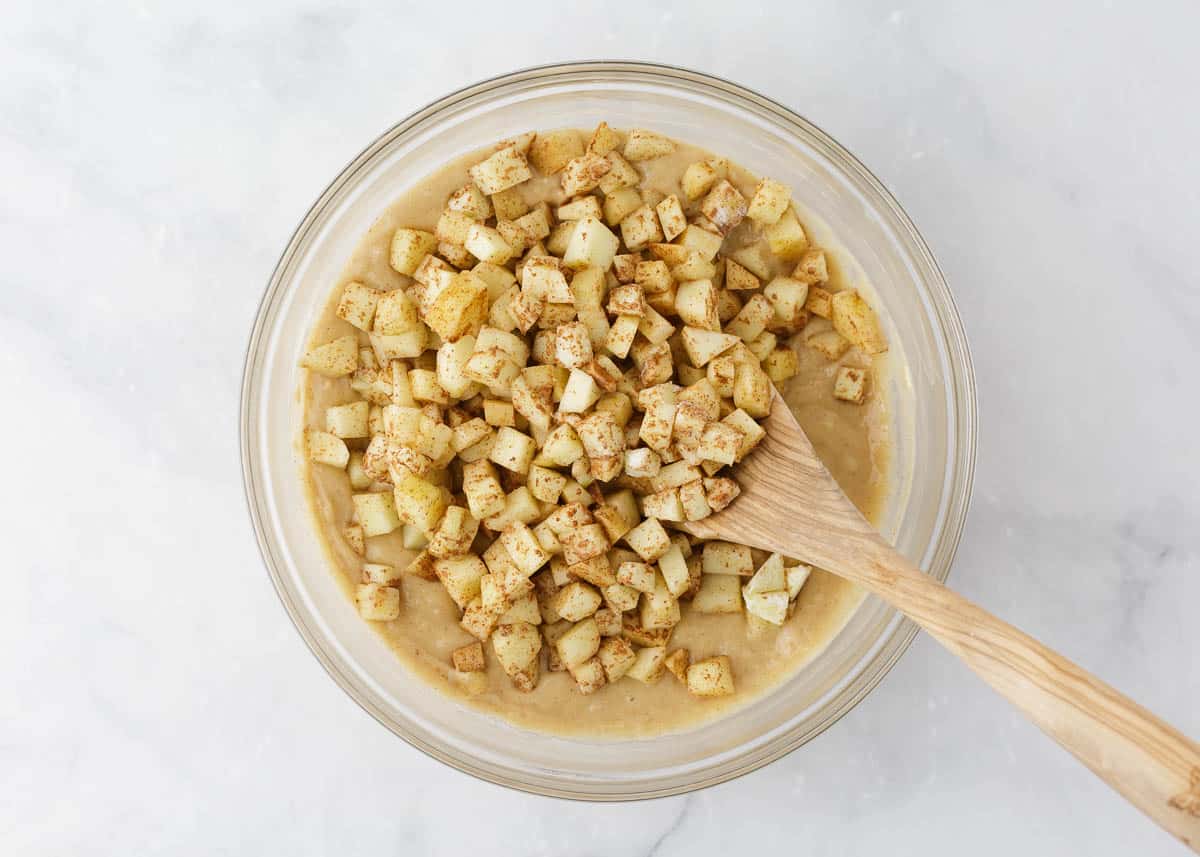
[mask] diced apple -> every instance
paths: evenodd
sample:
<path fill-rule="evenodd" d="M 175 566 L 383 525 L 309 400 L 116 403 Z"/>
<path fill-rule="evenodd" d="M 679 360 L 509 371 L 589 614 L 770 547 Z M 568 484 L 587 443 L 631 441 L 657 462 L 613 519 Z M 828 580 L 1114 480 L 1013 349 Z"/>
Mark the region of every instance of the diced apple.
<path fill-rule="evenodd" d="M 623 152 L 625 158 L 635 162 L 659 157 L 669 154 L 675 150 L 675 144 L 669 139 L 653 132 L 642 129 L 631 129 L 628 133 Z"/>
<path fill-rule="evenodd" d="M 550 559 L 549 555 L 542 547 L 537 538 L 524 522 L 514 521 L 505 528 L 500 539 L 515 566 L 528 578 Z"/>
<path fill-rule="evenodd" d="M 790 203 L 791 191 L 787 186 L 773 179 L 764 178 L 758 184 L 748 206 L 747 216 L 761 225 L 766 226 L 774 224 L 780 219 Z"/>
<path fill-rule="evenodd" d="M 687 227 L 687 221 L 678 197 L 672 194 L 658 203 L 655 209 L 658 216 L 665 239 L 671 241 L 684 232 Z"/>
<path fill-rule="evenodd" d="M 714 159 L 693 163 L 687 167 L 681 180 L 682 187 L 689 200 L 694 200 L 706 194 L 717 181 L 726 177 L 727 173 L 727 163 L 722 159 Z"/>
<path fill-rule="evenodd" d="M 621 138 L 620 134 L 608 126 L 607 122 L 601 122 L 594 131 L 587 146 L 587 151 L 600 155 L 606 155 L 621 144 Z"/>
<path fill-rule="evenodd" d="M 493 650 L 500 665 L 510 677 L 526 668 L 537 658 L 542 646 L 542 637 L 536 626 L 529 623 L 520 622 L 507 625 L 498 625 L 491 636 Z"/>
<path fill-rule="evenodd" d="M 660 522 L 653 518 L 648 518 L 625 535 L 625 541 L 644 561 L 648 563 L 657 561 L 670 547 L 670 540 Z"/>
<path fill-rule="evenodd" d="M 471 223 L 465 235 L 464 242 L 465 249 L 471 253 L 474 257 L 484 262 L 496 265 L 502 265 L 514 256 L 514 247 L 498 230 L 479 223 Z"/>
<path fill-rule="evenodd" d="M 603 270 L 609 268 L 619 245 L 617 237 L 601 222 L 595 218 L 588 217 L 578 221 L 563 258 L 564 263 L 569 267 L 575 269 L 594 267 Z"/>
<path fill-rule="evenodd" d="M 487 220 L 494 214 L 491 203 L 487 196 L 474 183 L 468 183 L 458 190 L 451 194 L 447 201 L 446 207 L 448 210 L 462 212 L 479 221 Z"/>
<path fill-rule="evenodd" d="M 778 387 L 799 373 L 799 360 L 797 354 L 790 348 L 784 347 L 775 349 L 763 360 L 763 368 L 772 382 Z"/>
<path fill-rule="evenodd" d="M 775 591 L 760 593 L 747 593 L 743 587 L 743 596 L 746 612 L 772 625 L 781 626 L 787 618 L 788 602 L 788 596 L 786 591 Z"/>
<path fill-rule="evenodd" d="M 682 343 L 688 358 L 695 367 L 703 367 L 716 357 L 727 351 L 737 343 L 738 337 L 729 333 L 723 333 L 717 330 L 710 330 L 689 326 L 683 329 L 682 336 Z"/>
<path fill-rule="evenodd" d="M 561 413 L 584 413 L 598 400 L 602 392 L 591 376 L 578 369 L 571 369 L 565 390 L 558 407 Z"/>
<path fill-rule="evenodd" d="M 681 283 L 678 288 L 675 300 L 675 309 L 681 320 L 690 327 L 720 333 L 720 323 L 717 313 L 716 289 L 708 278 Z"/>
<path fill-rule="evenodd" d="M 690 664 L 687 671 L 687 688 L 693 695 L 704 697 L 714 697 L 730 695 L 735 692 L 733 671 L 729 656 L 721 655 Z"/>
<path fill-rule="evenodd" d="M 825 252 L 818 248 L 810 248 L 804 252 L 793 271 L 792 276 L 797 279 L 810 285 L 818 284 L 827 282 L 829 274 Z"/>
<path fill-rule="evenodd" d="M 763 294 L 773 308 L 774 313 L 769 325 L 772 329 L 790 334 L 799 331 L 809 317 L 804 307 L 808 296 L 808 285 L 798 280 L 787 277 L 777 277 L 765 287 Z"/>
<path fill-rule="evenodd" d="M 569 669 L 570 674 L 575 681 L 579 692 L 583 695 L 589 695 L 597 691 L 607 684 L 607 676 L 602 663 L 598 657 L 593 657 L 583 663 Z"/>
<path fill-rule="evenodd" d="M 349 461 L 350 453 L 341 437 L 331 433 L 311 429 L 305 432 L 306 449 L 309 459 L 314 462 L 327 464 L 339 468 L 344 468 Z"/>
<path fill-rule="evenodd" d="M 776 256 L 786 261 L 798 260 L 808 248 L 808 239 L 793 209 L 787 208 L 777 222 L 765 228 L 764 233 L 771 251 Z"/>
<path fill-rule="evenodd" d="M 645 684 L 653 684 L 662 676 L 666 654 L 665 646 L 648 646 L 638 650 L 634 661 L 626 671 L 625 675 Z"/>
<path fill-rule="evenodd" d="M 835 330 L 828 330 L 808 336 L 805 341 L 806 345 L 816 351 L 830 361 L 837 361 L 848 349 L 851 343 Z"/>
<path fill-rule="evenodd" d="M 454 669 L 459 672 L 483 672 L 486 668 L 485 658 L 481 643 L 476 642 L 456 649 L 451 653 L 451 661 Z"/>
<path fill-rule="evenodd" d="M 866 372 L 859 368 L 843 366 L 838 369 L 834 385 L 834 397 L 841 400 L 857 404 L 861 404 L 865 400 L 866 390 Z"/>
<path fill-rule="evenodd" d="M 532 173 L 524 155 L 517 147 L 513 146 L 496 152 L 482 162 L 470 168 L 469 172 L 474 182 L 485 194 L 492 195 L 516 186 L 532 177 Z"/>
<path fill-rule="evenodd" d="M 727 235 L 737 226 L 746 215 L 747 205 L 745 198 L 728 180 L 722 179 L 715 184 L 702 201 L 700 208 L 705 217 L 713 224 L 722 236 Z"/>
<path fill-rule="evenodd" d="M 693 223 L 685 228 L 678 241 L 679 245 L 699 254 L 705 262 L 712 262 L 722 247 L 723 239 L 721 235 L 703 228 Z"/>
<path fill-rule="evenodd" d="M 358 351 L 357 336 L 348 335 L 310 350 L 301 361 L 301 366 L 328 377 L 339 377 L 352 374 L 358 366 Z"/>
<path fill-rule="evenodd" d="M 586 152 L 579 156 L 571 159 L 563 167 L 560 179 L 563 192 L 568 196 L 574 196 L 586 193 L 596 188 L 607 173 L 611 170 L 612 164 L 607 158 L 593 153 Z"/>
<path fill-rule="evenodd" d="M 869 354 L 878 354 L 887 350 L 887 343 L 879 327 L 877 316 L 857 291 L 843 291 L 833 295 L 831 299 L 831 316 L 835 330 L 845 338 Z"/>
<path fill-rule="evenodd" d="M 636 251 L 650 243 L 661 242 L 664 238 L 656 212 L 648 205 L 642 205 L 630 213 L 620 221 L 622 239 L 629 250 Z"/>
<path fill-rule="evenodd" d="M 608 682 L 612 683 L 624 676 L 636 660 L 636 653 L 632 645 L 625 639 L 615 636 L 608 636 L 601 642 L 597 654 L 599 660 L 603 667 Z"/>
<path fill-rule="evenodd" d="M 677 598 L 687 591 L 690 585 L 690 579 L 685 558 L 677 545 L 672 545 L 668 550 L 658 561 L 658 566 L 665 584 L 671 595 Z"/>
<path fill-rule="evenodd" d="M 601 603 L 601 595 L 592 587 L 582 582 L 573 582 L 560 589 L 552 601 L 552 605 L 557 613 L 563 618 L 573 622 L 577 622 L 596 613 Z"/>
<path fill-rule="evenodd" d="M 706 543 L 702 552 L 702 572 L 708 575 L 724 575 L 751 576 L 754 571 L 750 548 L 742 545 L 719 541 L 711 541 Z"/>
<path fill-rule="evenodd" d="M 531 437 L 508 426 L 501 426 L 497 432 L 496 441 L 489 456 L 491 461 L 515 473 L 527 473 L 536 452 L 536 444 Z"/>
<path fill-rule="evenodd" d="M 618 152 L 613 151 L 604 156 L 609 165 L 609 172 L 600 180 L 598 188 L 607 196 L 624 187 L 631 187 L 638 184 L 641 177 L 637 170 Z"/>
<path fill-rule="evenodd" d="M 614 357 L 625 358 L 628 354 L 636 336 L 640 322 L 640 316 L 619 316 L 612 325 L 605 342 L 605 347 Z"/>
<path fill-rule="evenodd" d="M 422 230 L 403 228 L 395 230 L 391 243 L 389 260 L 392 268 L 403 275 L 412 276 L 423 259 L 434 250 L 438 241 L 433 234 Z"/>
<path fill-rule="evenodd" d="M 572 159 L 584 154 L 584 145 L 577 132 L 569 129 L 537 133 L 529 149 L 528 160 L 542 175 L 550 175 L 559 171 Z"/>
<path fill-rule="evenodd" d="M 480 581 L 487 572 L 487 568 L 481 559 L 473 554 L 459 557 L 438 559 L 434 562 L 434 571 L 448 593 L 460 608 L 465 610 L 472 600 L 480 595 Z"/>
<path fill-rule="evenodd" d="M 795 599 L 808 579 L 812 571 L 812 567 L 805 565 L 798 565 L 785 569 L 786 585 L 789 599 Z"/>
<path fill-rule="evenodd" d="M 372 621 L 390 621 L 398 618 L 400 610 L 400 591 L 395 588 L 374 583 L 364 583 L 356 586 L 356 601 L 360 615 L 365 619 Z"/>
<path fill-rule="evenodd" d="M 594 196 L 581 196 L 573 199 L 569 202 L 558 207 L 555 212 L 556 218 L 560 221 L 573 221 L 589 217 L 599 218 L 603 216 L 599 200 Z"/>
<path fill-rule="evenodd" d="M 352 281 L 343 288 L 342 294 L 335 312 L 336 316 L 365 331 L 369 330 L 380 298 L 384 293 L 376 289 L 371 288 L 360 282 Z"/>
<path fill-rule="evenodd" d="M 689 650 L 685 648 L 673 650 L 664 660 L 664 666 L 682 683 L 686 686 L 687 680 L 687 670 L 690 665 L 690 655 Z"/>
<path fill-rule="evenodd" d="M 465 335 L 477 332 L 488 317 L 488 288 L 486 282 L 472 272 L 466 271 L 456 275 L 449 285 L 437 295 L 425 317 L 426 323 L 444 340 L 453 341 Z"/>
<path fill-rule="evenodd" d="M 564 665 L 569 669 L 583 663 L 595 655 L 599 649 L 601 637 L 595 620 L 589 617 L 577 623 L 559 637 L 555 644 L 555 648 Z"/>
<path fill-rule="evenodd" d="M 448 499 L 444 490 L 414 474 L 410 474 L 396 484 L 394 492 L 396 512 L 400 519 L 417 527 L 427 534 L 433 534 L 448 505 Z"/>
<path fill-rule="evenodd" d="M 704 614 L 726 614 L 742 612 L 743 605 L 739 577 L 721 574 L 702 574 L 700 588 L 693 596 L 690 607 L 693 612 Z"/>

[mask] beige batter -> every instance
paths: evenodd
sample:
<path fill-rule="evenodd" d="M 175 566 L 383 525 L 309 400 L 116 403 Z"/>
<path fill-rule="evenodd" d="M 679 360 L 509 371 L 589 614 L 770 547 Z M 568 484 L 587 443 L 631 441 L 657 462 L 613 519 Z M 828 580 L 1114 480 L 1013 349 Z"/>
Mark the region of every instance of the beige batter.
<path fill-rule="evenodd" d="M 422 676 L 432 687 L 522 727 L 540 731 L 596 737 L 635 737 L 678 731 L 750 702 L 780 683 L 819 653 L 847 621 L 863 597 L 856 586 L 816 569 L 798 596 L 795 613 L 781 628 L 749 633 L 744 615 L 697 615 L 682 601 L 683 619 L 673 634 L 669 648 L 688 647 L 694 660 L 722 653 L 732 658 L 737 690 L 733 696 L 715 699 L 695 698 L 669 672 L 651 686 L 627 678 L 590 696 L 580 695 L 569 673 L 544 671 L 533 693 L 518 692 L 496 662 L 488 645 L 488 671 L 461 675 L 450 667 L 450 651 L 476 640 L 458 626 L 459 611 L 440 583 L 407 576 L 402 581 L 401 615 L 393 622 L 373 623 L 406 668 Z M 800 373 L 787 383 L 784 395 L 826 466 L 866 517 L 874 522 L 886 496 L 890 450 L 879 363 L 867 402 L 861 406 L 836 400 L 830 394 L 837 366 L 801 344 L 809 328 L 794 341 L 800 360 Z M 473 153 L 418 183 L 380 217 L 353 253 L 312 333 L 314 345 L 358 331 L 334 315 L 342 286 L 353 279 L 387 291 L 411 282 L 389 266 L 389 246 L 394 229 L 403 225 L 432 231 L 449 195 L 467 182 L 467 168 L 483 158 Z M 346 545 L 340 530 L 352 520 L 351 488 L 345 472 L 325 465 L 304 462 L 315 522 L 350 599 L 364 560 Z M 303 397 L 305 427 L 323 428 L 325 407 L 357 400 L 346 378 L 329 378 L 308 372 Z M 684 198 L 678 182 L 687 164 L 712 156 L 706 151 L 682 143 L 672 155 L 637 164 L 646 179 L 642 185 Z M 413 553 L 402 548 L 400 531 L 367 540 L 366 561 L 404 567 Z M 552 205 L 564 199 L 556 177 L 534 179 L 520 186 L 530 203 L 549 198 Z M 750 173 L 731 166 L 729 178 L 749 199 L 758 180 Z M 825 245 L 832 291 L 843 287 L 837 249 Z M 841 361 L 869 367 L 869 359 L 851 352 Z"/>

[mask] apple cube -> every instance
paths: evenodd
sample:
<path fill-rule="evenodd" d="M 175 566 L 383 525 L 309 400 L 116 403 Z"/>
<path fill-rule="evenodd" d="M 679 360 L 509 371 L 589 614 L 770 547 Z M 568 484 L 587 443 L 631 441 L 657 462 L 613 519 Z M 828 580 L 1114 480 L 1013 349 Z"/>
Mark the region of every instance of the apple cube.
<path fill-rule="evenodd" d="M 771 251 L 775 256 L 786 261 L 793 261 L 799 259 L 808 248 L 808 239 L 793 209 L 789 207 L 775 223 L 765 228 L 764 233 Z"/>
<path fill-rule="evenodd" d="M 577 688 L 582 695 L 588 695 L 597 691 L 607 683 L 607 678 L 602 664 L 598 657 L 594 657 L 568 670 L 577 683 Z"/>
<path fill-rule="evenodd" d="M 332 433 L 310 429 L 305 432 L 305 439 L 307 455 L 311 461 L 327 464 L 339 468 L 344 468 L 350 460 L 350 453 L 342 438 Z"/>
<path fill-rule="evenodd" d="M 714 158 L 705 161 L 693 163 L 686 168 L 681 180 L 681 184 L 685 194 L 689 200 L 694 200 L 706 194 L 716 182 L 727 177 L 727 162 L 722 159 Z"/>
<path fill-rule="evenodd" d="M 533 176 L 524 154 L 515 145 L 498 151 L 482 162 L 473 166 L 468 171 L 473 181 L 484 194 L 493 195 L 522 183 Z"/>
<path fill-rule="evenodd" d="M 623 152 L 625 158 L 634 162 L 656 158 L 672 153 L 675 149 L 675 144 L 668 138 L 644 129 L 631 129 L 628 133 Z"/>
<path fill-rule="evenodd" d="M 625 675 L 645 684 L 653 684 L 662 676 L 666 654 L 665 646 L 648 646 L 638 650 L 634 661 L 626 671 Z"/>
<path fill-rule="evenodd" d="M 824 251 L 817 248 L 810 248 L 804 252 L 793 271 L 792 276 L 797 279 L 810 285 L 828 282 L 828 266 Z"/>
<path fill-rule="evenodd" d="M 773 179 L 764 178 L 758 184 L 748 206 L 747 216 L 759 224 L 765 226 L 775 224 L 784 213 L 790 203 L 791 191 L 787 186 Z"/>
<path fill-rule="evenodd" d="M 672 241 L 687 229 L 687 221 L 678 197 L 672 194 L 659 202 L 655 209 L 659 219 L 664 237 L 668 241 Z"/>
<path fill-rule="evenodd" d="M 594 656 L 599 649 L 601 637 L 595 620 L 589 617 L 577 623 L 559 637 L 555 643 L 555 648 L 564 665 L 569 669 L 578 666 Z"/>
<path fill-rule="evenodd" d="M 400 519 L 417 527 L 427 534 L 432 534 L 436 529 L 448 505 L 448 499 L 444 490 L 414 474 L 410 473 L 396 484 L 394 492 L 396 512 Z"/>
<path fill-rule="evenodd" d="M 593 587 L 581 582 L 571 582 L 557 592 L 551 603 L 556 612 L 563 618 L 572 622 L 577 622 L 596 613 L 601 603 L 601 596 Z"/>
<path fill-rule="evenodd" d="M 693 663 L 687 669 L 687 686 L 690 693 L 703 697 L 714 697 L 730 695 L 735 692 L 733 672 L 729 656 L 721 655 Z"/>
<path fill-rule="evenodd" d="M 505 528 L 500 539 L 514 565 L 528 578 L 551 558 L 526 523 L 519 521 L 514 521 Z"/>
<path fill-rule="evenodd" d="M 491 636 L 493 650 L 500 665 L 510 677 L 527 667 L 537 658 L 542 646 L 542 637 L 536 626 L 529 623 L 520 622 L 506 625 L 498 625 Z"/>
<path fill-rule="evenodd" d="M 673 651 L 667 655 L 664 661 L 664 666 L 682 683 L 686 686 L 687 680 L 686 672 L 690 664 L 690 655 L 689 650 L 685 648 L 681 648 Z"/>
<path fill-rule="evenodd" d="M 390 621 L 398 618 L 400 610 L 400 591 L 395 588 L 374 583 L 364 583 L 356 586 L 356 601 L 360 615 L 365 619 L 372 621 Z"/>
<path fill-rule="evenodd" d="M 648 518 L 625 535 L 625 541 L 646 563 L 656 562 L 671 547 L 669 537 L 659 521 L 653 518 Z"/>
<path fill-rule="evenodd" d="M 412 276 L 423 259 L 433 251 L 438 241 L 433 234 L 423 230 L 400 228 L 394 232 L 391 244 L 389 260 L 392 268 L 403 275 Z"/>
<path fill-rule="evenodd" d="M 338 377 L 352 374 L 358 368 L 358 347 L 356 335 L 351 334 L 312 349 L 302 359 L 301 366 L 328 377 Z"/>
<path fill-rule="evenodd" d="M 379 299 L 384 293 L 379 290 L 371 288 L 360 282 L 355 281 L 347 284 L 344 288 L 335 312 L 337 316 L 364 331 L 369 330 Z"/>
<path fill-rule="evenodd" d="M 472 272 L 460 272 L 434 299 L 425 317 L 426 322 L 443 340 L 452 341 L 480 329 L 488 315 L 488 288 L 486 282 Z"/>
<path fill-rule="evenodd" d="M 830 361 L 837 361 L 848 349 L 851 343 L 835 330 L 828 330 L 809 336 L 805 341 L 806 345 L 816 351 Z"/>
<path fill-rule="evenodd" d="M 487 568 L 482 560 L 477 555 L 468 555 L 459 557 L 437 559 L 434 563 L 434 572 L 451 597 L 460 608 L 465 610 L 470 603 L 480 595 L 480 582 L 487 572 Z"/>
<path fill-rule="evenodd" d="M 835 330 L 845 338 L 869 354 L 878 354 L 887 350 L 887 342 L 880 330 L 876 314 L 857 291 L 843 291 L 833 295 L 831 299 L 831 316 Z"/>
<path fill-rule="evenodd" d="M 740 587 L 740 577 L 721 574 L 702 574 L 700 588 L 693 596 L 690 607 L 693 612 L 704 614 L 726 614 L 742 612 L 743 605 Z"/>
<path fill-rule="evenodd" d="M 565 129 L 549 132 L 538 132 L 529 149 L 528 160 L 542 175 L 550 175 L 559 171 L 572 159 L 584 154 L 584 145 L 578 133 L 574 130 Z"/>
<path fill-rule="evenodd" d="M 701 203 L 700 210 L 722 236 L 728 235 L 741 221 L 747 214 L 747 203 L 744 196 L 726 179 L 720 179 L 712 188 Z"/>
<path fill-rule="evenodd" d="M 483 649 L 481 643 L 475 642 L 456 649 L 451 653 L 451 660 L 454 670 L 461 672 L 483 672 L 486 667 Z"/>
<path fill-rule="evenodd" d="M 568 196 L 575 196 L 586 193 L 596 188 L 607 173 L 611 170 L 612 164 L 607 158 L 593 153 L 584 153 L 567 161 L 563 167 L 560 179 L 563 192 Z"/>
<path fill-rule="evenodd" d="M 866 391 L 866 372 L 861 369 L 847 366 L 843 366 L 838 369 L 834 385 L 834 397 L 841 400 L 857 404 L 861 404 L 865 399 Z"/>
<path fill-rule="evenodd" d="M 570 268 L 577 269 L 593 267 L 605 270 L 609 268 L 619 245 L 617 237 L 601 222 L 595 218 L 588 217 L 578 221 L 563 258 L 564 263 Z"/>
<path fill-rule="evenodd" d="M 626 640 L 617 636 L 608 636 L 601 643 L 597 653 L 597 657 L 602 665 L 608 682 L 612 683 L 624 676 L 636 660 L 636 653 L 632 645 Z"/>
<path fill-rule="evenodd" d="M 602 155 L 606 155 L 621 144 L 621 138 L 620 134 L 608 126 L 607 122 L 601 122 L 594 131 L 587 146 L 587 151 Z"/>

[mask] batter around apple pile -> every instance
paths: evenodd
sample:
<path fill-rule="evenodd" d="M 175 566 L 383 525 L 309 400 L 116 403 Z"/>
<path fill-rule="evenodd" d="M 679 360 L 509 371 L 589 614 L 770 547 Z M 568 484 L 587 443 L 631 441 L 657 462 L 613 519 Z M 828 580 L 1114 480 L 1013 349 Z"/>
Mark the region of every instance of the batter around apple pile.
<path fill-rule="evenodd" d="M 846 282 L 850 258 L 833 243 L 813 244 L 801 198 L 705 150 L 641 129 L 615 130 L 602 123 L 597 129 L 530 133 L 460 158 L 408 188 L 362 238 L 315 322 L 303 362 L 303 430 L 298 437 L 315 525 L 348 595 L 404 664 L 436 690 L 527 729 L 595 737 L 643 736 L 685 729 L 750 703 L 819 655 L 861 602 L 858 588 L 796 559 L 691 539 L 671 527 L 737 503 L 737 461 L 754 451 L 772 382 L 780 390 L 833 475 L 868 519 L 875 520 L 887 497 L 891 447 L 884 378 L 888 348 L 862 282 Z"/>

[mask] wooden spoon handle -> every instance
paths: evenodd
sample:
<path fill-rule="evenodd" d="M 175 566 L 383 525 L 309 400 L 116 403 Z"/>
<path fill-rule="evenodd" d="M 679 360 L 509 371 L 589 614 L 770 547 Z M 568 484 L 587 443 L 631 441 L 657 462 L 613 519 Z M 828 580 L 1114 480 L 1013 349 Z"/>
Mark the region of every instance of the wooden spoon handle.
<path fill-rule="evenodd" d="M 853 576 L 867 588 L 905 613 L 1028 716 L 1031 720 L 1131 802 L 1193 850 L 1200 854 L 1200 746 L 1160 719 L 1060 655 L 927 576 L 890 548 L 871 552 L 871 560 Z"/>

